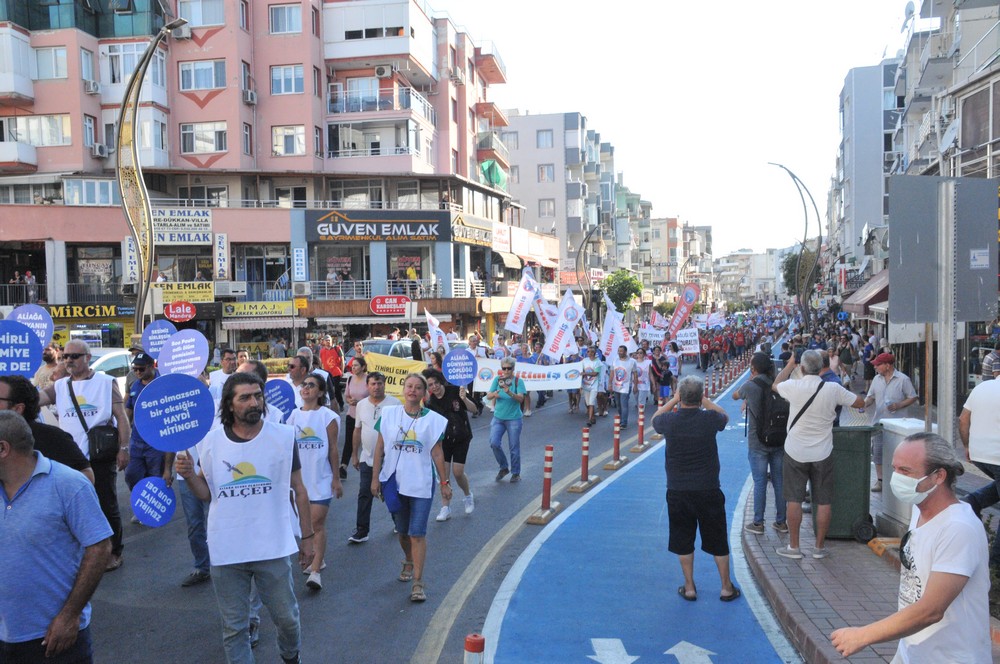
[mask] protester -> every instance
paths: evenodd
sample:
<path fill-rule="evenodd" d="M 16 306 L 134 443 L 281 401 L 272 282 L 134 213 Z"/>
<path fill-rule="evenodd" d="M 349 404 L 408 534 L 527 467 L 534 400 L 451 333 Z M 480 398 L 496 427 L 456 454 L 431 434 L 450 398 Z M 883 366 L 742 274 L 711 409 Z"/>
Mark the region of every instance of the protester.
<path fill-rule="evenodd" d="M 878 424 L 883 419 L 915 403 L 918 397 L 909 377 L 895 369 L 895 356 L 890 353 L 880 353 L 872 362 L 877 375 L 872 380 L 865 399 L 865 407 L 875 405 L 873 423 Z M 871 490 L 877 492 L 882 491 L 882 476 L 883 448 L 881 431 L 873 439 L 872 460 L 875 466 L 877 480 Z"/>
<path fill-rule="evenodd" d="M 981 516 L 982 510 L 995 504 L 1000 501 L 997 481 L 1000 477 L 1000 406 L 1000 381 L 991 380 L 982 382 L 973 389 L 966 400 L 959 418 L 958 431 L 965 450 L 965 457 L 992 480 L 978 489 L 967 494 L 962 500 L 970 504 L 977 517 Z M 1000 537 L 994 537 L 990 551 L 989 561 L 991 569 L 1000 571 Z"/>
<path fill-rule="evenodd" d="M 374 462 L 373 458 L 378 436 L 375 426 L 384 407 L 402 405 L 398 398 L 385 394 L 385 376 L 378 372 L 371 372 L 366 375 L 366 381 L 369 393 L 368 397 L 360 401 L 356 407 L 356 421 L 352 439 L 352 465 L 360 474 L 356 526 L 354 531 L 348 540 L 349 544 L 359 544 L 367 541 L 369 537 L 371 509 L 374 496 L 371 489 L 372 485 Z"/>
<path fill-rule="evenodd" d="M 449 422 L 442 444 L 442 450 L 446 472 L 441 478 L 449 479 L 452 475 L 464 494 L 464 509 L 466 514 L 471 514 L 474 510 L 474 497 L 464 470 L 473 434 L 468 414 L 476 409 L 475 403 L 469 399 L 465 386 L 457 387 L 447 384 L 444 376 L 441 372 L 431 369 L 427 369 L 422 372 L 428 383 L 428 396 L 425 403 L 428 408 L 444 417 Z M 442 507 L 435 520 L 441 522 L 446 521 L 451 517 L 450 498 L 442 497 Z"/>
<path fill-rule="evenodd" d="M 43 363 L 35 373 L 32 382 L 40 391 L 52 384 L 53 380 L 51 376 L 58 366 L 59 354 L 58 350 L 50 346 L 43 349 L 42 357 Z"/>
<path fill-rule="evenodd" d="M 344 448 L 341 454 L 339 473 L 341 479 L 347 479 L 347 467 L 351 463 L 353 434 L 356 423 L 356 407 L 358 403 L 369 395 L 367 384 L 367 362 L 365 358 L 355 356 L 350 363 L 349 372 L 344 390 L 344 399 L 348 408 L 345 420 L 345 427 Z"/>
<path fill-rule="evenodd" d="M 601 377 L 604 367 L 603 363 L 597 358 L 597 347 L 592 345 L 587 348 L 587 355 L 582 366 L 581 390 L 587 410 L 587 419 L 586 426 L 591 427 L 596 424 L 595 408 L 601 383 Z"/>
<path fill-rule="evenodd" d="M 214 399 L 217 400 L 221 397 L 222 388 L 225 383 L 235 372 L 238 365 L 236 351 L 230 348 L 222 348 L 220 356 L 221 369 L 210 373 L 210 382 L 209 389 Z"/>
<path fill-rule="evenodd" d="M 638 370 L 635 360 L 628 356 L 628 349 L 624 344 L 618 347 L 618 357 L 609 363 L 609 387 L 617 399 L 617 407 L 620 418 L 620 426 L 621 430 L 627 429 L 630 411 L 630 396 L 637 391 L 638 379 Z"/>
<path fill-rule="evenodd" d="M 515 362 L 512 357 L 501 360 L 500 375 L 494 378 L 486 396 L 495 403 L 494 412 L 490 430 L 490 444 L 500 468 L 495 479 L 498 483 L 510 472 L 510 483 L 520 482 L 520 437 L 523 421 L 523 417 L 520 406 L 525 399 L 527 393 L 524 381 L 514 375 Z M 510 457 L 510 465 L 502 448 L 502 439 L 506 432 Z"/>
<path fill-rule="evenodd" d="M 164 477 L 166 482 L 172 475 L 172 469 L 164 465 L 164 452 L 153 447 L 144 440 L 134 425 L 134 412 L 139 398 L 143 390 L 159 375 L 155 368 L 153 358 L 145 353 L 139 353 L 132 361 L 131 370 L 137 377 L 131 388 L 125 408 L 129 422 L 132 426 L 129 447 L 129 461 L 124 474 L 126 483 L 131 491 L 139 481 L 147 477 Z M 132 523 L 139 523 L 138 517 L 132 516 Z"/>

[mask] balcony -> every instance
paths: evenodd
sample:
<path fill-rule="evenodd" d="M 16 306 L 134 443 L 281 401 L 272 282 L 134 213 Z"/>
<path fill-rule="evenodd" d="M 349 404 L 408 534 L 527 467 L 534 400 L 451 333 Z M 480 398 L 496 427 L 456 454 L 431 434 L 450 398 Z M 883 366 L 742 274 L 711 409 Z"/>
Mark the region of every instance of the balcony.
<path fill-rule="evenodd" d="M 951 34 L 938 33 L 931 36 L 925 44 L 920 57 L 920 72 L 917 83 L 918 87 L 922 89 L 933 89 L 938 90 L 948 86 L 951 81 L 951 76 L 954 65 L 954 59 L 948 56 Z"/>
<path fill-rule="evenodd" d="M 24 304 L 33 304 L 47 301 L 47 293 L 46 284 L 23 285 L 19 284 L 0 284 L 0 306 L 11 306 L 15 307 Z"/>
<path fill-rule="evenodd" d="M 122 284 L 112 281 L 102 283 L 67 283 L 67 302 L 74 304 L 121 304 L 123 300 L 121 292 Z"/>
<path fill-rule="evenodd" d="M 501 163 L 505 170 L 510 169 L 510 159 L 508 149 L 499 136 L 498 132 L 489 131 L 485 132 L 479 132 L 477 138 L 477 161 L 481 162 L 490 159 L 494 159 Z"/>
<path fill-rule="evenodd" d="M 31 106 L 34 101 L 33 83 L 27 64 L 34 61 L 34 57 L 28 36 L 15 27 L 11 22 L 0 26 L 0 61 L 7 64 L 0 69 L 0 106 L 20 107 Z"/>
<path fill-rule="evenodd" d="M 38 162 L 36 148 L 30 144 L 12 141 L 2 141 L 0 145 L 0 174 L 18 174 L 33 173 L 37 171 Z"/>
<path fill-rule="evenodd" d="M 246 282 L 247 286 L 246 296 L 238 298 L 239 301 L 246 301 L 250 302 L 259 301 L 288 301 L 293 299 L 291 287 L 282 287 L 278 282 Z"/>
<path fill-rule="evenodd" d="M 331 90 L 328 96 L 328 114 L 363 113 L 383 113 L 390 112 L 411 111 L 418 116 L 424 118 L 431 126 L 436 126 L 436 114 L 430 103 L 416 91 L 410 88 L 401 87 L 394 89 L 381 91 L 377 94 Z"/>
<path fill-rule="evenodd" d="M 482 117 L 489 120 L 489 125 L 493 127 L 505 127 L 509 125 L 509 120 L 498 105 L 491 101 L 481 101 L 475 103 L 475 112 L 477 117 Z"/>
<path fill-rule="evenodd" d="M 490 85 L 507 83 L 506 67 L 496 47 L 495 43 L 491 41 L 483 42 L 483 43 L 475 48 L 475 64 L 481 78 Z"/>
<path fill-rule="evenodd" d="M 457 298 L 484 297 L 485 289 L 485 284 L 483 280 L 469 279 L 452 279 L 452 297 Z"/>

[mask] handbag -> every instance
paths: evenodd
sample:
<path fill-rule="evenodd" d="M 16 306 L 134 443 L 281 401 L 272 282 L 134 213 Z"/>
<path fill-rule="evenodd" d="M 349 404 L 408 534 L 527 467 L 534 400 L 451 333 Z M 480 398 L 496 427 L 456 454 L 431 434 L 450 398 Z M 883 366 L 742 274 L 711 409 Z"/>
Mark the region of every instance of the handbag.
<path fill-rule="evenodd" d="M 94 462 L 107 462 L 115 460 L 119 451 L 119 441 L 117 429 L 108 423 L 93 427 L 88 427 L 74 392 L 71 377 L 68 381 L 69 393 L 80 422 L 87 436 L 88 441 L 89 461 Z"/>
<path fill-rule="evenodd" d="M 400 511 L 403 506 L 399 496 L 398 487 L 395 470 L 386 481 L 382 483 L 382 496 L 389 512 L 394 514 Z"/>

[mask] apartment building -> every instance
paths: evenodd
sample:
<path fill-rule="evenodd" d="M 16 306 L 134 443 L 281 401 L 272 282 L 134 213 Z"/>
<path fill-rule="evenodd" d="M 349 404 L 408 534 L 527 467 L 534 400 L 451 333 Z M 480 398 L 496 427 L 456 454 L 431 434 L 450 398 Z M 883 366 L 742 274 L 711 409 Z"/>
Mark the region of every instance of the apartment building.
<path fill-rule="evenodd" d="M 505 65 L 495 44 L 477 40 L 422 2 L 373 0 L 266 2 L 211 0 L 169 0 L 167 10 L 188 20 L 158 46 L 143 85 L 136 144 L 157 227 L 156 272 L 165 283 L 153 302 L 186 299 L 199 306 L 195 324 L 213 341 L 250 345 L 274 329 L 291 333 L 296 326 L 343 328 L 360 337 L 406 320 L 373 314 L 368 301 L 377 295 L 410 295 L 448 324 L 469 327 L 501 320 L 508 284 L 526 262 L 556 267 L 559 246 L 525 226 L 526 209 L 510 200 L 510 156 L 499 135 L 509 121 L 490 98 L 491 86 L 507 83 Z M 79 0 L 59 3 L 0 0 L 0 200 L 6 218 L 0 233 L 0 274 L 31 269 L 38 279 L 37 299 L 58 311 L 82 312 L 66 305 L 104 305 L 100 317 L 66 319 L 66 330 L 88 323 L 105 345 L 118 345 L 129 336 L 131 276 L 125 267 L 130 249 L 115 180 L 117 120 L 124 88 L 150 40 L 168 20 L 157 0 Z M 24 294 L 10 289 L 0 292 L 0 306 L 17 304 Z M 306 309 L 293 308 L 293 296 L 306 299 Z"/>

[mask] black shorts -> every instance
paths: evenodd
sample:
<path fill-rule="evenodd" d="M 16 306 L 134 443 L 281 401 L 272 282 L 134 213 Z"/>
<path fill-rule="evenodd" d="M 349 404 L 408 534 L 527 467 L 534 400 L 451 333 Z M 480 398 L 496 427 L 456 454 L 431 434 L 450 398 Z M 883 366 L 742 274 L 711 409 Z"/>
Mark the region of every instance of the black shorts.
<path fill-rule="evenodd" d="M 875 370 L 874 365 L 866 362 L 864 365 L 864 380 L 873 380 L 876 374 Z"/>
<path fill-rule="evenodd" d="M 446 436 L 442 442 L 442 450 L 445 463 L 454 463 L 465 464 L 471 440 L 458 441 Z"/>
<path fill-rule="evenodd" d="M 720 488 L 700 491 L 667 491 L 666 498 L 668 510 L 669 530 L 668 551 L 678 555 L 687 555 L 694 552 L 696 531 L 700 533 L 702 541 L 702 550 L 714 556 L 724 556 L 729 554 L 725 497 Z"/>

